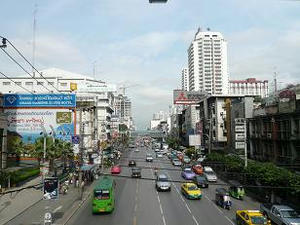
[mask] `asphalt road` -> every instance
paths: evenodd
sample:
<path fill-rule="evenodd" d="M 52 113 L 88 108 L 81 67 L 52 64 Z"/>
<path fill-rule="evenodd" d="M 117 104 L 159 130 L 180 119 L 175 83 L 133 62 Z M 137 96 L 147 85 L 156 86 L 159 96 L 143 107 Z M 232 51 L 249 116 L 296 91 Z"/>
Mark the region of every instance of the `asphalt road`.
<path fill-rule="evenodd" d="M 136 179 L 115 177 L 116 183 L 116 206 L 114 212 L 110 214 L 93 215 L 91 209 L 91 199 L 88 200 L 77 212 L 68 223 L 68 225 L 90 225 L 94 224 L 111 225 L 184 225 L 228 225 L 235 224 L 235 211 L 238 209 L 258 209 L 260 204 L 246 197 L 243 201 L 232 199 L 233 203 L 233 207 L 229 210 L 222 209 L 215 204 L 214 199 L 215 189 L 221 185 L 212 185 L 207 189 L 202 189 L 203 198 L 200 200 L 189 200 L 184 198 L 180 192 L 180 182 L 172 182 L 172 188 L 171 192 L 157 192 L 153 180 Z M 120 164 L 125 165 L 122 169 L 121 175 L 126 175 L 130 176 L 130 168 L 127 167 L 128 160 L 133 159 L 137 160 L 137 166 L 148 167 L 142 170 L 142 178 L 154 178 L 154 167 L 165 168 L 164 171 L 172 180 L 179 181 L 183 181 L 180 175 L 179 168 L 173 167 L 167 158 L 159 159 L 155 159 L 153 163 L 145 162 L 145 157 L 147 152 L 153 152 L 153 150 L 144 148 L 140 148 L 140 152 L 136 152 L 129 150 L 123 155 Z"/>

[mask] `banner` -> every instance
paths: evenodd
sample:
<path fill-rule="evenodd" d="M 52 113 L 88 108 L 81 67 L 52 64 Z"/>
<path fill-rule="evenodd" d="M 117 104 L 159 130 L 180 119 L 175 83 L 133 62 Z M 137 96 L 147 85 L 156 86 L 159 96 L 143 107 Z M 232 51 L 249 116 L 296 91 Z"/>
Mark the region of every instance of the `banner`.
<path fill-rule="evenodd" d="M 4 107 L 52 107 L 56 108 L 61 107 L 76 107 L 76 95 L 74 94 L 5 94 L 4 97 Z"/>
<path fill-rule="evenodd" d="M 24 108 L 14 109 L 9 109 L 8 107 L 5 111 L 7 118 L 7 128 L 10 133 L 10 136 L 14 136 L 14 139 L 21 139 L 24 144 L 30 143 L 34 143 L 37 138 L 42 137 L 40 132 L 43 132 L 43 127 L 49 135 L 54 129 L 56 138 L 66 141 L 71 141 L 71 138 L 74 134 L 74 113 L 68 109 L 28 109 Z"/>
<path fill-rule="evenodd" d="M 198 104 L 200 100 L 204 98 L 206 95 L 206 94 L 201 92 L 195 91 L 191 91 L 177 90 L 173 90 L 173 98 L 174 104 L 188 105 L 197 104 Z"/>

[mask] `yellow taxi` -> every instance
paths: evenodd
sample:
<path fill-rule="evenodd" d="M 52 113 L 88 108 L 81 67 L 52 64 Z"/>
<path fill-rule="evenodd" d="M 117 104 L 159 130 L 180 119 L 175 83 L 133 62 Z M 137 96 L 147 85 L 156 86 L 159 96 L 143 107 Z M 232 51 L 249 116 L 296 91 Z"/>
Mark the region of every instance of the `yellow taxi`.
<path fill-rule="evenodd" d="M 192 183 L 183 183 L 181 186 L 181 191 L 184 196 L 189 199 L 200 199 L 202 198 L 202 194 L 200 188 L 198 188 L 196 184 Z"/>
<path fill-rule="evenodd" d="M 266 217 L 258 210 L 237 210 L 236 213 L 236 221 L 237 225 L 271 225 L 271 221 L 268 221 Z"/>

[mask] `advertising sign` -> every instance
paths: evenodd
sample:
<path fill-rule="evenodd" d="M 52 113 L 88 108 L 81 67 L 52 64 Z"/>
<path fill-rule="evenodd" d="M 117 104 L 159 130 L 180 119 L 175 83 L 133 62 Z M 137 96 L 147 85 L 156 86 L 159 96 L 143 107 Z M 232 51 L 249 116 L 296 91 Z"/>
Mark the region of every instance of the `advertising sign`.
<path fill-rule="evenodd" d="M 12 109 L 8 107 L 5 111 L 7 118 L 7 128 L 10 133 L 14 134 L 15 138 L 22 139 L 22 143 L 26 144 L 29 143 L 34 143 L 37 138 L 42 137 L 41 134 L 44 128 L 48 134 L 52 131 L 50 124 L 56 132 L 56 138 L 66 141 L 71 141 L 71 136 L 74 135 L 74 118 L 74 113 L 67 109 L 36 109 L 16 108 Z"/>
<path fill-rule="evenodd" d="M 236 134 L 235 139 L 237 141 L 245 141 L 245 133 L 236 133 L 235 136 Z"/>
<path fill-rule="evenodd" d="M 46 177 L 44 180 L 44 185 L 43 190 L 44 196 L 43 194 L 44 199 L 50 200 L 51 199 L 58 199 L 59 193 L 59 181 L 57 177 Z"/>
<path fill-rule="evenodd" d="M 235 132 L 245 132 L 245 126 L 243 125 L 236 125 L 235 128 Z"/>
<path fill-rule="evenodd" d="M 189 135 L 189 146 L 200 146 L 201 144 L 201 140 L 200 135 Z"/>
<path fill-rule="evenodd" d="M 5 94 L 4 97 L 4 107 L 52 107 L 56 108 L 61 107 L 75 107 L 76 105 L 76 98 L 75 94 Z"/>
<path fill-rule="evenodd" d="M 174 104 L 188 105 L 197 104 L 205 95 L 205 93 L 201 92 L 193 91 L 175 90 L 173 90 L 173 98 Z"/>
<path fill-rule="evenodd" d="M 235 149 L 245 149 L 245 142 L 235 142 Z"/>

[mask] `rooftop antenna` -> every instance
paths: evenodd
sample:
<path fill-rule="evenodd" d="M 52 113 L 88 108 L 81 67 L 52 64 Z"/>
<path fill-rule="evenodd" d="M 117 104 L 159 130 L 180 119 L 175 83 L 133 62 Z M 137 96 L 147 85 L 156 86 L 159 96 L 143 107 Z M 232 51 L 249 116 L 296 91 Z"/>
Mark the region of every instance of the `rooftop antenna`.
<path fill-rule="evenodd" d="M 93 76 L 96 81 L 96 65 L 97 61 L 94 61 L 93 64 Z"/>
<path fill-rule="evenodd" d="M 274 91 L 276 95 L 277 92 L 277 73 L 275 70 L 274 75 Z"/>
<path fill-rule="evenodd" d="M 36 2 L 34 6 L 33 17 L 33 39 L 32 44 L 33 42 L 32 49 L 32 69 L 33 77 L 35 77 L 35 73 L 34 69 L 35 65 L 35 57 L 36 41 L 36 22 L 37 6 L 38 6 Z"/>

